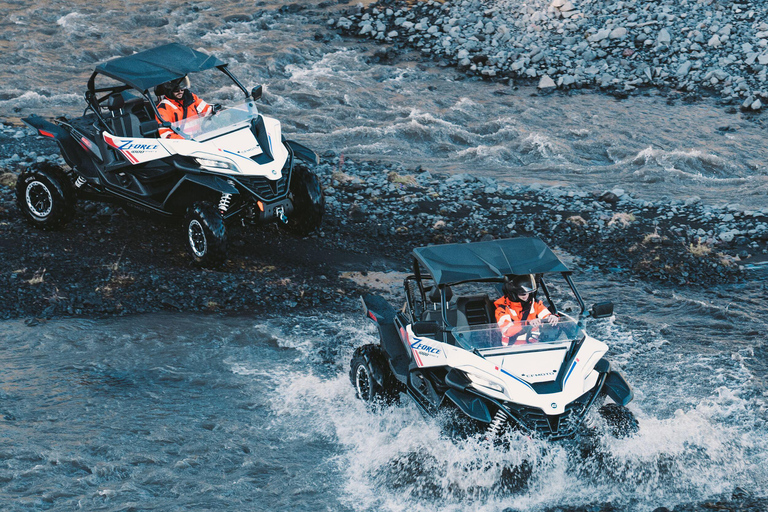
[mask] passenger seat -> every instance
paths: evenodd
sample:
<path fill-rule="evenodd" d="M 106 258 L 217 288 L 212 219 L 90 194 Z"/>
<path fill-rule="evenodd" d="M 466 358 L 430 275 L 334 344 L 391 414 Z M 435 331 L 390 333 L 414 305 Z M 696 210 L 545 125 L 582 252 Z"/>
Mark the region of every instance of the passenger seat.
<path fill-rule="evenodd" d="M 113 134 L 119 136 L 137 138 L 157 137 L 158 124 L 154 117 L 149 115 L 145 99 L 127 91 L 120 93 L 113 94 L 108 98 L 107 107 L 112 113 L 112 117 L 108 117 L 106 120 Z"/>
<path fill-rule="evenodd" d="M 482 295 L 468 296 L 459 297 L 457 300 L 457 327 L 492 324 L 496 323 L 495 318 L 495 306 L 486 293 Z"/>

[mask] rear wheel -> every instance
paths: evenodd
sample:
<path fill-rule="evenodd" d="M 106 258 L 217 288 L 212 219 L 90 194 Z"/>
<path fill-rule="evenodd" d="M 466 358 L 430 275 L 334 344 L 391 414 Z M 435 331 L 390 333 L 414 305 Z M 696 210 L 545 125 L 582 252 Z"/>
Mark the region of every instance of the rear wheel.
<path fill-rule="evenodd" d="M 323 191 L 317 176 L 304 166 L 298 165 L 292 171 L 290 186 L 290 192 L 293 205 L 293 212 L 289 217 L 286 224 L 278 224 L 288 231 L 300 236 L 305 236 L 309 234 L 320 226 L 325 209 L 325 199 Z"/>
<path fill-rule="evenodd" d="M 613 435 L 618 438 L 630 437 L 639 431 L 639 424 L 633 413 L 623 406 L 613 403 L 609 403 L 602 406 L 598 411 L 605 421 Z"/>
<path fill-rule="evenodd" d="M 21 173 L 17 181 L 16 188 L 17 204 L 27 221 L 38 228 L 46 230 L 54 230 L 62 227 L 72 220 L 75 213 L 76 193 L 70 179 L 60 167 L 44 162 Z"/>
<path fill-rule="evenodd" d="M 381 402 L 390 403 L 398 398 L 400 387 L 388 366 L 386 358 L 381 348 L 377 345 L 369 344 L 356 349 L 351 360 L 350 379 L 356 391 L 356 397 L 370 404 Z"/>
<path fill-rule="evenodd" d="M 199 202 L 193 204 L 187 211 L 184 223 L 184 231 L 187 249 L 196 264 L 203 267 L 216 267 L 225 261 L 227 253 L 227 239 L 226 228 L 223 218 L 214 205 L 204 202 Z"/>

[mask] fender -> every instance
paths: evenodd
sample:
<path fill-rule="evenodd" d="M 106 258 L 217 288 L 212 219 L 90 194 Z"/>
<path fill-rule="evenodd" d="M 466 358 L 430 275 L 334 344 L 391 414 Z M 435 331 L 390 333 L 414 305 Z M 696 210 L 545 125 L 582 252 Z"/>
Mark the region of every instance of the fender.
<path fill-rule="evenodd" d="M 404 329 L 400 330 L 396 321 L 397 313 L 387 300 L 376 294 L 363 294 L 361 298 L 364 313 L 367 318 L 376 324 L 379 334 L 381 346 L 388 359 L 390 367 L 395 377 L 404 384 L 407 380 L 409 356 L 406 350 L 402 336 L 407 336 Z"/>
<path fill-rule="evenodd" d="M 65 129 L 36 115 L 32 115 L 22 119 L 25 124 L 38 132 L 41 136 L 53 139 L 58 145 L 67 164 L 78 171 L 86 177 L 94 177 L 99 174 L 93 163 L 72 135 Z"/>
<path fill-rule="evenodd" d="M 298 158 L 308 163 L 315 165 L 319 165 L 319 156 L 312 150 L 301 144 L 294 141 L 288 140 L 284 140 L 284 142 Z"/>
<path fill-rule="evenodd" d="M 58 142 L 67 139 L 73 140 L 69 133 L 61 127 L 50 122 L 34 114 L 21 120 L 26 124 L 37 131 L 39 135 L 52 138 Z"/>
<path fill-rule="evenodd" d="M 452 388 L 446 391 L 445 396 L 459 408 L 463 412 L 468 416 L 476 420 L 486 423 L 490 423 L 492 418 L 489 409 L 482 399 L 472 394 Z"/>
<path fill-rule="evenodd" d="M 200 195 L 201 188 L 209 195 L 213 194 L 217 196 L 223 193 L 226 193 L 234 195 L 239 194 L 237 188 L 229 184 L 227 180 L 221 177 L 204 174 L 187 174 L 179 181 L 169 193 L 164 202 L 163 208 L 171 211 L 175 210 L 179 204 L 189 204 L 188 197 L 181 197 L 190 194 L 195 194 Z"/>
<path fill-rule="evenodd" d="M 618 404 L 625 407 L 634 397 L 633 392 L 631 388 L 622 375 L 617 371 L 610 371 L 607 375 L 603 386 L 606 394 Z"/>
<path fill-rule="evenodd" d="M 610 362 L 602 357 L 595 366 L 594 369 L 600 373 L 606 375 L 603 385 L 602 391 L 604 392 L 619 405 L 625 406 L 633 399 L 634 395 L 630 386 L 619 372 L 611 369 Z"/>

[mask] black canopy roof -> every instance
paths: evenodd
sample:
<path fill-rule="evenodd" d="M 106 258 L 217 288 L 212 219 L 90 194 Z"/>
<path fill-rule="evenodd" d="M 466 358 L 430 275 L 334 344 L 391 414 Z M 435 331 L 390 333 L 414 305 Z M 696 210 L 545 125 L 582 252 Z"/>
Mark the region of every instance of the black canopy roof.
<path fill-rule="evenodd" d="M 172 80 L 179 79 L 190 73 L 198 72 L 221 66 L 226 66 L 226 63 L 214 57 L 187 47 L 177 43 L 171 43 L 124 57 L 113 59 L 96 67 L 94 75 L 101 74 L 111 77 L 141 91 Z"/>
<path fill-rule="evenodd" d="M 437 285 L 451 284 L 474 281 L 501 279 L 505 276 L 553 272 L 569 272 L 569 270 L 547 246 L 544 242 L 537 238 L 514 238 L 482 242 L 459 244 L 448 244 L 423 247 L 414 249 L 413 254 L 416 259 L 431 276 Z"/>

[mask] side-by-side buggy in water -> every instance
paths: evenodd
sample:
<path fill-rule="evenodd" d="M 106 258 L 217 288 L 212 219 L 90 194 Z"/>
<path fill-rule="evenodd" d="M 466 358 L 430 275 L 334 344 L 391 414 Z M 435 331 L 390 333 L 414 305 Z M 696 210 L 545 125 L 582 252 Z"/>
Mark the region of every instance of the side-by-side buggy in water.
<path fill-rule="evenodd" d="M 638 426 L 627 406 L 633 396 L 629 385 L 604 357 L 609 347 L 584 332 L 585 319 L 612 316 L 612 303 L 596 304 L 589 313 L 571 278 L 571 272 L 539 238 L 517 238 L 478 243 L 437 245 L 418 248 L 413 251 L 413 274 L 405 279 L 406 305 L 399 312 L 379 295 L 362 296 L 365 314 L 379 327 L 380 343 L 357 347 L 352 359 L 350 376 L 358 397 L 366 401 L 389 400 L 405 392 L 425 414 L 434 415 L 444 408 L 464 416 L 466 423 L 495 437 L 509 427 L 550 438 L 565 438 L 576 433 L 591 407 L 596 406 L 617 434 L 632 433 Z M 500 297 L 503 283 L 520 276 L 534 274 L 543 303 L 560 320 L 555 324 L 521 321 L 516 336 L 505 339 L 496 321 L 493 298 Z"/>
<path fill-rule="evenodd" d="M 98 65 L 88 82 L 85 96 L 86 108 L 83 116 L 71 119 L 61 117 L 49 122 L 36 115 L 23 120 L 41 135 L 55 139 L 70 169 L 65 170 L 51 165 L 41 165 L 22 172 L 17 185 L 17 201 L 24 215 L 32 224 L 47 230 L 61 227 L 73 218 L 75 202 L 78 197 L 114 202 L 151 215 L 184 218 L 184 237 L 189 253 L 201 265 L 216 265 L 226 258 L 227 224 L 233 221 L 252 224 L 275 222 L 295 234 L 306 235 L 320 225 L 325 205 L 323 193 L 317 178 L 306 165 L 318 163 L 317 155 L 307 148 L 282 136 L 280 121 L 259 114 L 255 103 L 261 96 L 261 85 L 249 92 L 219 59 L 178 44 L 169 44 Z M 195 80 L 211 80 L 205 72 L 209 71 L 229 82 L 229 88 L 244 94 L 244 101 L 222 109 L 216 104 L 211 115 L 187 117 L 172 123 L 160 123 L 157 105 L 162 95 L 161 91 L 188 81 L 188 74 L 196 74 Z M 174 138 L 159 138 L 159 129 L 170 129 L 177 134 Z"/>

